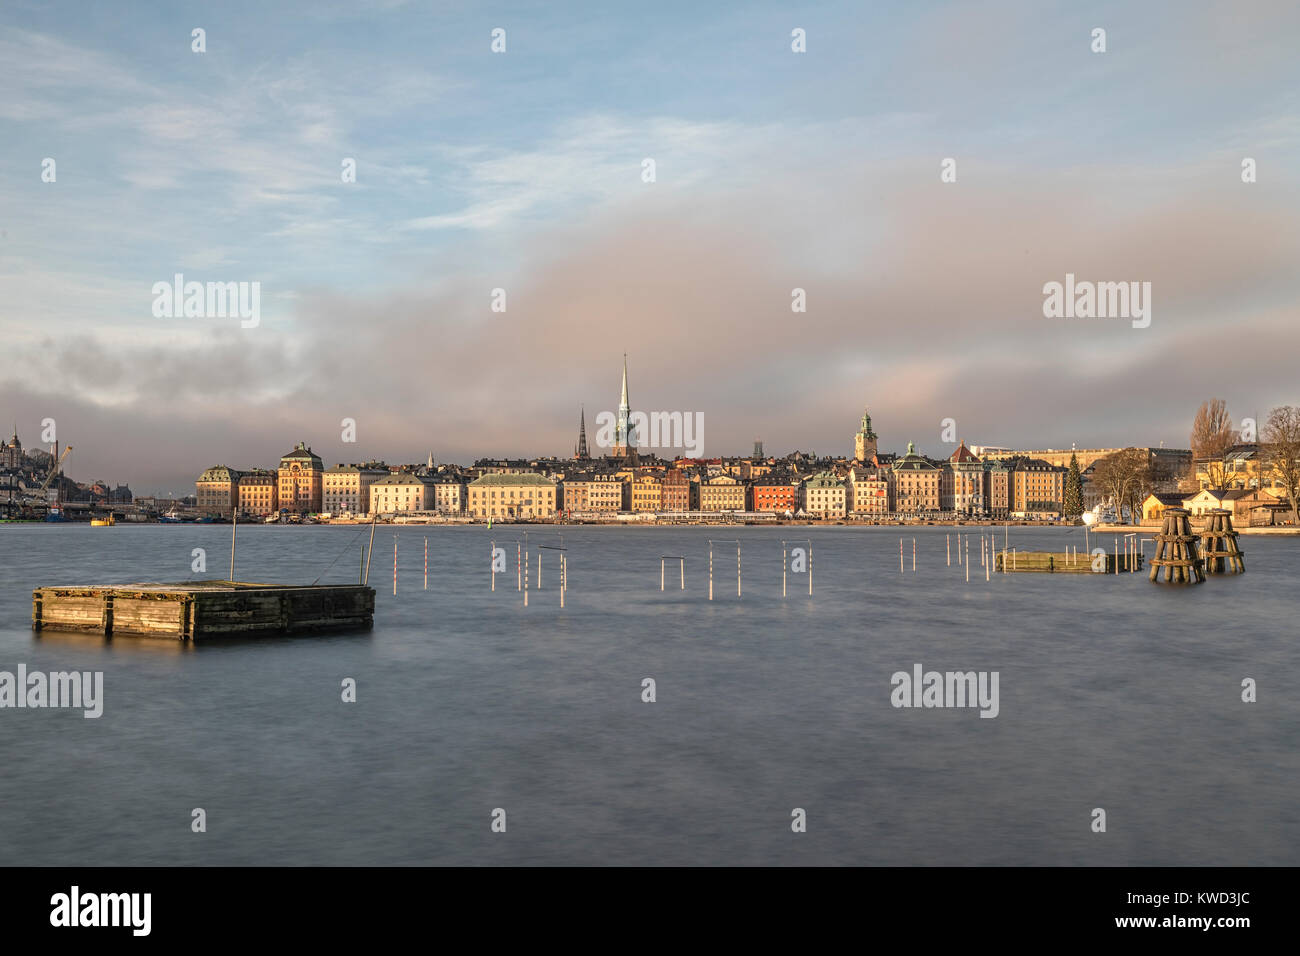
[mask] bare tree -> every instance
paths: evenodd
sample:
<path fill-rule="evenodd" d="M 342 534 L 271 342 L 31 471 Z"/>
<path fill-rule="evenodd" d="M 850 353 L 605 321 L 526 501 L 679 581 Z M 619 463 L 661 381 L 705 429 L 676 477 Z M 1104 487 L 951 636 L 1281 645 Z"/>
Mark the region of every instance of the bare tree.
<path fill-rule="evenodd" d="M 1212 488 L 1222 487 L 1226 478 L 1224 459 L 1229 449 L 1239 441 L 1239 432 L 1232 427 L 1232 420 L 1228 413 L 1225 401 L 1216 397 L 1202 403 L 1194 419 L 1190 439 L 1194 470 L 1196 460 L 1207 460 L 1206 468 Z"/>
<path fill-rule="evenodd" d="M 1093 482 L 1105 496 L 1112 500 L 1116 509 L 1117 517 L 1122 523 L 1123 508 L 1128 507 L 1131 518 L 1136 522 L 1140 513 L 1141 503 L 1153 486 L 1154 478 L 1148 450 L 1130 447 L 1099 460 L 1093 467 Z"/>
<path fill-rule="evenodd" d="M 1293 406 L 1281 406 L 1271 410 L 1263 431 L 1262 454 L 1265 473 L 1282 484 L 1283 491 L 1291 507 L 1293 523 L 1300 524 L 1300 509 L 1298 505 L 1300 497 L 1300 408 Z"/>

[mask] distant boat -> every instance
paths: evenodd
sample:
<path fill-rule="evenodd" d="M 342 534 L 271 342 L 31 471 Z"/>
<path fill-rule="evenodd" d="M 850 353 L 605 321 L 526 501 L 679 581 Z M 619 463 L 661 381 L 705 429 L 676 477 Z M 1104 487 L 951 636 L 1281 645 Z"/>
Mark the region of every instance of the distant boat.
<path fill-rule="evenodd" d="M 202 516 L 194 519 L 194 523 L 215 523 L 215 518 L 211 516 Z"/>
<path fill-rule="evenodd" d="M 160 515 L 158 519 L 160 523 L 180 523 L 181 519 L 179 515 L 174 508 Z"/>
<path fill-rule="evenodd" d="M 115 520 L 114 516 L 110 515 L 104 518 L 92 518 L 90 523 L 92 527 L 115 526 Z"/>
<path fill-rule="evenodd" d="M 275 523 L 279 522 L 280 518 L 279 514 L 272 514 L 265 517 L 264 522 L 268 524 Z"/>

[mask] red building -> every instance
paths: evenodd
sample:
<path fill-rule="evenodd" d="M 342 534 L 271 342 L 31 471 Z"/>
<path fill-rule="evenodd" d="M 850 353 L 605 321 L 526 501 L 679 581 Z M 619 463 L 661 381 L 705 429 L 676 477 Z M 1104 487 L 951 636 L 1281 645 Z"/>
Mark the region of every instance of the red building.
<path fill-rule="evenodd" d="M 676 468 L 668 468 L 665 473 L 661 487 L 661 511 L 685 511 L 692 510 L 691 490 L 692 484 L 690 477 L 683 471 Z"/>
<path fill-rule="evenodd" d="M 748 506 L 749 510 L 762 512 L 783 513 L 787 511 L 794 512 L 799 508 L 798 484 L 788 476 L 767 474 L 756 479 L 750 484 Z"/>

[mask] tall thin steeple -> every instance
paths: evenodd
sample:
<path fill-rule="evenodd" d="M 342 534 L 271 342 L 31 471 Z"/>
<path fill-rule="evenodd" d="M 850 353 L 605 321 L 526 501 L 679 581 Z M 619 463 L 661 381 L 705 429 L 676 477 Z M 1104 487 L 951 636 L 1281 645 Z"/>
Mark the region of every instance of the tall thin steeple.
<path fill-rule="evenodd" d="M 616 457 L 627 457 L 636 443 L 630 422 L 630 408 L 628 395 L 627 374 L 627 357 L 625 352 L 624 355 L 621 396 L 616 425 L 615 446 L 613 452 Z"/>
<path fill-rule="evenodd" d="M 586 436 L 585 433 L 585 406 L 580 406 L 580 430 L 578 439 L 578 443 L 575 450 L 575 458 L 580 459 L 587 459 L 589 456 Z"/>

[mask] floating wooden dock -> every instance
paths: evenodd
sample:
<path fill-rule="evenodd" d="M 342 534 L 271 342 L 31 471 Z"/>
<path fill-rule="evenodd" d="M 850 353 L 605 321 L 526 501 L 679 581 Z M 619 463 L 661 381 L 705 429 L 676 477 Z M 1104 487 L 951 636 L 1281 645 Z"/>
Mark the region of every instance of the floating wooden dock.
<path fill-rule="evenodd" d="M 1142 565 L 1142 555 L 1134 550 L 1117 554 L 1104 554 L 1105 570 L 1093 570 L 1093 557 L 1086 552 L 1073 553 L 1067 552 L 1033 552 L 1021 551 L 1004 553 L 1000 551 L 995 554 L 994 573 L 1013 572 L 1045 572 L 1049 573 L 1112 574 L 1141 570 Z M 1097 555 L 1098 560 L 1104 556 Z"/>
<path fill-rule="evenodd" d="M 110 636 L 123 635 L 162 636 L 185 640 L 256 635 L 297 634 L 329 630 L 370 628 L 374 622 L 375 590 L 362 585 L 284 585 L 223 581 L 171 583 L 140 583 L 128 585 L 36 588 L 33 592 L 33 629 L 90 632 Z"/>

